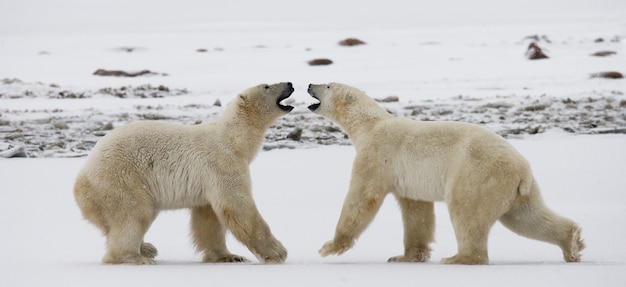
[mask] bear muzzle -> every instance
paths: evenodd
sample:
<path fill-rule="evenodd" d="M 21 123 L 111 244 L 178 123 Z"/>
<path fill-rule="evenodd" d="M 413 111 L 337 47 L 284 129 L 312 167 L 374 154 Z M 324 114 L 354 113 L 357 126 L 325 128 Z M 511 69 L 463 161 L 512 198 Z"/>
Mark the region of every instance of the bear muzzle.
<path fill-rule="evenodd" d="M 294 108 L 293 106 L 285 105 L 281 104 L 281 102 L 289 97 L 294 91 L 295 90 L 291 82 L 287 82 L 286 85 L 285 89 L 283 90 L 279 96 L 276 101 L 276 105 L 283 111 L 287 113 L 291 112 Z"/>
<path fill-rule="evenodd" d="M 312 97 L 319 101 L 318 103 L 315 103 L 308 106 L 308 109 L 313 112 L 319 108 L 321 104 L 321 103 L 320 99 L 316 96 L 314 91 L 313 88 L 314 84 L 310 84 L 307 91 L 311 97 Z"/>

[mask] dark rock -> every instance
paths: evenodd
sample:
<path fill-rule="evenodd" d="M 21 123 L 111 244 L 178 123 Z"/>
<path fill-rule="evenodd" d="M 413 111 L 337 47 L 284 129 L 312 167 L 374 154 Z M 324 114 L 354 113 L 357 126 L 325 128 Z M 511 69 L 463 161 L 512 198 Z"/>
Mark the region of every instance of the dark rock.
<path fill-rule="evenodd" d="M 363 41 L 356 38 L 347 38 L 345 39 L 340 41 L 339 44 L 341 46 L 351 46 L 363 45 L 367 44 Z"/>
<path fill-rule="evenodd" d="M 300 141 L 301 139 L 302 134 L 303 130 L 301 128 L 297 128 L 293 130 L 287 135 L 287 139 L 288 138 L 294 141 Z"/>
<path fill-rule="evenodd" d="M 550 58 L 543 52 L 543 50 L 535 43 L 533 42 L 529 44 L 526 54 L 527 58 L 531 60 L 546 59 Z"/>
<path fill-rule="evenodd" d="M 325 58 L 318 58 L 308 61 L 308 63 L 309 65 L 314 66 L 329 65 L 333 63 L 333 61 L 329 59 Z"/>
<path fill-rule="evenodd" d="M 599 51 L 592 54 L 590 55 L 593 56 L 600 57 L 604 57 L 614 55 L 618 53 L 614 51 Z"/>
<path fill-rule="evenodd" d="M 61 99 L 73 99 L 84 98 L 84 95 L 85 94 L 72 92 L 65 90 L 63 91 L 58 92 L 56 96 L 52 96 L 50 97 Z"/>
<path fill-rule="evenodd" d="M 616 79 L 622 79 L 624 75 L 619 72 L 615 71 L 607 71 L 609 72 L 604 72 L 596 73 L 591 75 L 591 78 L 597 78 Z"/>
<path fill-rule="evenodd" d="M 332 125 L 330 126 L 328 126 L 325 128 L 326 132 L 334 133 L 335 132 L 342 132 L 340 128 L 336 126 Z"/>

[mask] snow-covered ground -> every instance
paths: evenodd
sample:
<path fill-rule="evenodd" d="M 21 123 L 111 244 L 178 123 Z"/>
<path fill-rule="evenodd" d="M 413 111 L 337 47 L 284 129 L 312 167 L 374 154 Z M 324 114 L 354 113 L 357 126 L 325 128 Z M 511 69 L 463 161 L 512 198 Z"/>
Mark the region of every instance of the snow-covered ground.
<path fill-rule="evenodd" d="M 626 249 L 622 247 L 626 229 L 622 222 L 626 215 L 626 177 L 626 135 L 596 135 L 626 129 L 626 79 L 591 78 L 594 73 L 613 71 L 626 73 L 626 2 L 619 0 L 585 1 L 505 1 L 487 0 L 465 1 L 318 1 L 307 3 L 283 0 L 252 1 L 26 0 L 0 3 L 0 152 L 22 144 L 30 158 L 0 159 L 0 286 L 101 286 L 141 284 L 157 286 L 185 285 L 376 286 L 393 284 L 555 286 L 622 286 L 626 280 Z M 331 237 L 347 187 L 353 152 L 340 130 L 306 111 L 308 83 L 343 82 L 367 91 L 374 98 L 397 96 L 400 101 L 382 104 L 392 113 L 421 120 L 460 120 L 483 124 L 506 136 L 530 160 L 549 206 L 580 223 L 588 247 L 580 264 L 565 264 L 557 247 L 522 238 L 496 224 L 490 238 L 490 266 L 444 266 L 435 264 L 440 258 L 453 255 L 457 248 L 444 205 L 437 205 L 437 242 L 428 264 L 386 264 L 386 258 L 402 253 L 401 217 L 391 197 L 353 250 L 340 257 L 320 258 L 316 250 Z M 229 100 L 248 86 L 281 81 L 293 81 L 296 91 L 292 97 L 297 108 L 270 131 L 265 148 L 252 165 L 255 198 L 263 216 L 290 253 L 284 265 L 201 265 L 188 240 L 187 211 L 165 212 L 157 220 L 146 238 L 159 248 L 158 266 L 100 266 L 105 242 L 96 229 L 82 220 L 71 194 L 74 177 L 84 158 L 45 158 L 87 155 L 93 142 L 113 127 L 138 119 L 157 119 L 191 124 L 215 119 Z M 92 75 L 98 69 L 133 71 L 149 70 L 157 74 L 137 77 L 112 77 Z M 551 58 L 531 61 L 523 56 L 532 40 Z M 345 48 L 337 43 L 350 36 L 368 44 Z M 245 248 L 230 237 L 230 250 L 254 258 Z M 328 66 L 308 66 L 307 61 L 326 57 L 334 62 Z M 301 141 L 288 140 L 287 133 L 301 127 Z M 614 55 L 603 57 L 590 56 L 598 51 L 615 51 Z"/>
<path fill-rule="evenodd" d="M 436 264 L 442 258 L 456 253 L 456 244 L 445 205 L 436 204 L 437 232 L 431 262 L 423 264 L 386 264 L 387 258 L 403 253 L 401 219 L 394 198 L 389 196 L 375 220 L 353 249 L 339 257 L 322 258 L 316 253 L 322 244 L 332 238 L 336 221 L 348 186 L 353 148 L 346 146 L 330 146 L 312 149 L 282 149 L 262 152 L 252 165 L 254 196 L 260 210 L 275 235 L 289 249 L 289 257 L 284 265 L 236 264 L 201 264 L 200 256 L 194 253 L 188 234 L 188 211 L 162 212 L 145 238 L 159 248 L 158 266 L 104 266 L 99 263 L 104 253 L 104 239 L 94 227 L 83 221 L 72 197 L 73 178 L 85 158 L 0 160 L 0 174 L 2 178 L 0 268 L 0 285 L 5 286 L 129 286 L 138 284 L 154 286 L 250 286 L 381 286 L 401 284 L 432 284 L 438 286 L 530 286 L 622 286 L 626 279 L 626 250 L 623 246 L 626 228 L 622 221 L 626 216 L 626 199 L 624 195 L 626 160 L 626 137 L 613 135 L 577 136 L 552 134 L 511 141 L 531 162 L 547 203 L 554 210 L 575 220 L 583 227 L 583 235 L 588 246 L 580 263 L 564 263 L 559 247 L 520 237 L 498 224 L 492 230 L 489 242 L 491 265 L 487 266 L 447 266 Z M 247 249 L 230 236 L 228 243 L 231 251 L 255 259 Z"/>

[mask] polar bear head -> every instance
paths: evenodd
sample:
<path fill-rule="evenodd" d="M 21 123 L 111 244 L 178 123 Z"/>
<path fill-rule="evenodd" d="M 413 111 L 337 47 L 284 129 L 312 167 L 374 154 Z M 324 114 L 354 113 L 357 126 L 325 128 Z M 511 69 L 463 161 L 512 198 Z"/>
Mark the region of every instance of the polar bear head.
<path fill-rule="evenodd" d="M 232 111 L 242 117 L 252 122 L 271 124 L 277 118 L 290 112 L 295 107 L 280 104 L 292 94 L 294 90 L 292 83 L 288 82 L 282 82 L 274 84 L 261 84 L 250 88 L 240 93 L 231 103 Z"/>
<path fill-rule="evenodd" d="M 320 102 L 308 106 L 308 109 L 315 113 L 319 114 L 343 126 L 349 122 L 354 122 L 359 120 L 357 119 L 371 116 L 378 117 L 386 116 L 388 113 L 383 109 L 371 98 L 364 92 L 356 88 L 344 84 L 336 83 L 330 83 L 326 84 L 309 84 L 308 93 Z"/>
<path fill-rule="evenodd" d="M 308 109 L 313 112 L 333 120 L 335 119 L 335 115 L 346 113 L 344 112 L 350 108 L 348 107 L 354 103 L 356 94 L 363 93 L 354 88 L 338 83 L 329 83 L 327 84 L 310 84 L 308 88 L 308 92 L 311 96 L 319 101 L 319 103 L 315 103 L 309 106 Z"/>
<path fill-rule="evenodd" d="M 284 113 L 290 112 L 295 107 L 281 104 L 281 102 L 289 97 L 293 93 L 294 89 L 291 82 L 280 82 L 282 83 L 270 84 L 260 84 L 246 90 L 239 95 L 241 102 L 254 105 L 260 107 L 264 107 L 260 110 L 271 112 L 277 108 Z"/>

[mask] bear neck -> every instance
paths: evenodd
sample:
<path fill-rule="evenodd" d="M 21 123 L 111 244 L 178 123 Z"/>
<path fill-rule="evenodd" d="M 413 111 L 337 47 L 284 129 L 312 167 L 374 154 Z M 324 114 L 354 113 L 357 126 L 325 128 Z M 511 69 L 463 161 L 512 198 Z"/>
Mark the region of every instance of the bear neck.
<path fill-rule="evenodd" d="M 247 113 L 240 110 L 237 105 L 231 105 L 218 120 L 222 128 L 221 132 L 226 144 L 234 153 L 250 162 L 252 161 L 259 150 L 265 137 L 265 134 L 271 125 L 276 119 L 260 113 L 254 114 Z"/>
<path fill-rule="evenodd" d="M 347 114 L 342 118 L 337 121 L 342 128 L 346 133 L 356 148 L 360 148 L 361 144 L 368 135 L 371 135 L 371 132 L 377 124 L 384 120 L 393 116 L 379 106 L 370 108 L 372 108 L 369 112 L 365 112 L 357 110 Z"/>

